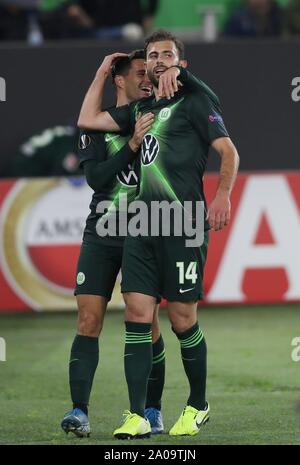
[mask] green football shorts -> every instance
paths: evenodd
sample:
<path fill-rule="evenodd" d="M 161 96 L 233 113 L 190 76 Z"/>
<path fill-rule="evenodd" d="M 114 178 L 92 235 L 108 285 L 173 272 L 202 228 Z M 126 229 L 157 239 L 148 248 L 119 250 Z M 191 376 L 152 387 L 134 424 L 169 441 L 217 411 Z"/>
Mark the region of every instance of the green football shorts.
<path fill-rule="evenodd" d="M 204 235 L 204 241 L 201 247 L 186 247 L 185 242 L 186 238 L 173 236 L 169 237 L 136 237 L 128 236 L 125 240 L 122 265 L 122 276 L 121 289 L 123 293 L 130 292 L 136 292 L 152 296 L 158 298 L 161 296 L 169 301 L 187 302 L 192 301 L 196 302 L 204 297 L 203 288 L 203 272 L 206 259 L 209 236 L 209 232 L 207 230 Z"/>
<path fill-rule="evenodd" d="M 112 246 L 85 241 L 82 242 L 77 268 L 75 295 L 85 294 L 102 296 L 110 300 L 113 291 L 117 276 L 121 268 L 123 247 L 119 246 Z"/>

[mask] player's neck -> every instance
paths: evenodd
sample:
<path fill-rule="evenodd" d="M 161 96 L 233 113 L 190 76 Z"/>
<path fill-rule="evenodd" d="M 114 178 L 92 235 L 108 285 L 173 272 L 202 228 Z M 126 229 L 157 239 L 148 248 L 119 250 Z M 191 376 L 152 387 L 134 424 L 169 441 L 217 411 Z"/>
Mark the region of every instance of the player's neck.
<path fill-rule="evenodd" d="M 129 101 L 125 93 L 126 92 L 118 91 L 117 94 L 117 98 L 116 107 L 118 107 L 129 104 Z"/>

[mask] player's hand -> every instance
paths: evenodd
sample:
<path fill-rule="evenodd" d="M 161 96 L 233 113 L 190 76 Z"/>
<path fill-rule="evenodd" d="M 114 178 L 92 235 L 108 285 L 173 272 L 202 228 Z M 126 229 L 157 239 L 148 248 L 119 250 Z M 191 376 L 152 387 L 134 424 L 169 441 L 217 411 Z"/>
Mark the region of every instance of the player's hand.
<path fill-rule="evenodd" d="M 129 145 L 131 149 L 135 152 L 139 150 L 141 144 L 144 136 L 151 128 L 152 124 L 154 120 L 154 114 L 152 113 L 148 113 L 142 116 L 140 115 L 139 114 L 135 125 L 135 130 L 133 135 L 129 142 Z"/>
<path fill-rule="evenodd" d="M 229 195 L 228 193 L 217 193 L 215 198 L 209 207 L 206 220 L 207 219 L 212 230 L 219 231 L 223 229 L 229 223 L 230 219 L 230 213 L 231 205 Z"/>
<path fill-rule="evenodd" d="M 120 57 L 124 57 L 128 56 L 128 54 L 117 52 L 116 53 L 106 56 L 97 71 L 96 76 L 99 77 L 108 77 L 109 74 L 110 76 L 112 66 L 115 59 L 119 58 Z"/>
<path fill-rule="evenodd" d="M 173 95 L 178 91 L 180 86 L 182 86 L 182 85 L 177 79 L 178 75 L 180 74 L 180 70 L 176 67 L 171 67 L 166 70 L 159 78 L 159 82 L 158 93 L 159 97 L 165 97 L 168 99 L 175 96 Z"/>

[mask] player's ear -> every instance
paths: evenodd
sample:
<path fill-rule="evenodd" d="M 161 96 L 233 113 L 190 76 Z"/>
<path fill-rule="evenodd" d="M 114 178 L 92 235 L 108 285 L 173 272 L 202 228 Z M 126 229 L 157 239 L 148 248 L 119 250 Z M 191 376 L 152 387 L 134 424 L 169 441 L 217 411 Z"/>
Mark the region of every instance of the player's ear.
<path fill-rule="evenodd" d="M 184 68 L 187 68 L 188 66 L 188 61 L 186 60 L 180 60 L 179 65 Z"/>
<path fill-rule="evenodd" d="M 125 82 L 123 76 L 119 75 L 118 74 L 115 78 L 115 84 L 117 88 L 125 89 L 124 88 L 125 86 Z"/>

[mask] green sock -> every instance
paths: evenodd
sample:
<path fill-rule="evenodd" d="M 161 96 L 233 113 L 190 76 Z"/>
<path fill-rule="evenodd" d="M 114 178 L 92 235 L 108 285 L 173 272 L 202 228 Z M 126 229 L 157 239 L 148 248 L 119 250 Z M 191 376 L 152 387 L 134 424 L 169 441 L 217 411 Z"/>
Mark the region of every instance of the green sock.
<path fill-rule="evenodd" d="M 69 380 L 71 393 L 71 397 L 73 402 L 73 408 L 80 408 L 85 411 L 84 406 L 86 406 L 86 412 L 90 396 L 94 375 L 98 364 L 99 354 L 98 337 L 91 337 L 79 335 L 76 335 L 72 346 L 69 367 Z"/>
<path fill-rule="evenodd" d="M 207 349 L 205 340 L 202 332 L 197 322 L 196 324 L 184 332 L 182 333 L 176 333 L 181 345 L 181 355 L 186 375 L 187 375 L 190 387 L 190 395 L 187 404 L 199 410 L 204 410 L 206 403 L 205 393 L 206 389 L 206 382 L 207 366 L 206 362 L 207 356 Z"/>
<path fill-rule="evenodd" d="M 164 386 L 165 378 L 165 353 L 164 342 L 161 334 L 159 338 L 152 346 L 152 369 L 149 378 L 148 382 L 147 391 L 146 408 L 153 407 L 159 410 L 161 409 L 161 399 Z"/>
<path fill-rule="evenodd" d="M 144 417 L 144 412 L 146 399 L 148 378 L 151 371 L 152 363 L 152 350 L 151 327 L 151 323 L 145 323 L 129 322 L 125 322 L 126 328 L 126 334 L 124 360 L 125 373 L 128 389 L 130 405 L 130 411 Z"/>

